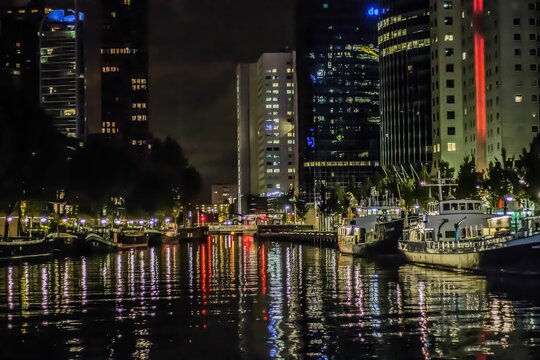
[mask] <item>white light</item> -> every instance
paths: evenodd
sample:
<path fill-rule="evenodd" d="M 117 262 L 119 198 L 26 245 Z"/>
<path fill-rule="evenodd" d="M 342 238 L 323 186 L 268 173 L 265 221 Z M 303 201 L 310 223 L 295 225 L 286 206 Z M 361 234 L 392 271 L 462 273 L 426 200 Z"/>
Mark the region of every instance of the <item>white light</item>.
<path fill-rule="evenodd" d="M 41 219 L 41 223 L 45 223 L 47 220 L 47 218 L 43 217 Z"/>
<path fill-rule="evenodd" d="M 80 223 L 84 225 L 86 223 L 86 219 L 82 219 L 81 218 Z"/>
<path fill-rule="evenodd" d="M 10 217 L 7 217 L 7 222 L 10 223 L 13 221 L 13 217 L 12 216 L 8 216 Z"/>

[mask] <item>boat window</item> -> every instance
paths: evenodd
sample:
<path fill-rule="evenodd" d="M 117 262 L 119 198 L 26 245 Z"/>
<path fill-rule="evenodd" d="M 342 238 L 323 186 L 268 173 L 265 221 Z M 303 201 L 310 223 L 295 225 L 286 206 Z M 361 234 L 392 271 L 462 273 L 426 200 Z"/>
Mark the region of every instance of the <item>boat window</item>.
<path fill-rule="evenodd" d="M 455 238 L 455 231 L 445 231 L 445 238 Z"/>
<path fill-rule="evenodd" d="M 474 208 L 473 203 L 467 203 L 467 210 L 474 210 Z"/>
<path fill-rule="evenodd" d="M 460 211 L 462 211 L 466 210 L 466 204 L 464 203 L 460 203 L 459 206 Z"/>
<path fill-rule="evenodd" d="M 456 203 L 451 203 L 451 208 L 453 211 L 457 211 L 458 209 L 458 204 Z"/>
<path fill-rule="evenodd" d="M 474 203 L 474 206 L 475 210 L 481 210 L 481 206 L 480 203 Z"/>
<path fill-rule="evenodd" d="M 450 209 L 450 204 L 446 203 L 444 203 L 443 206 L 443 210 L 445 211 L 449 211 Z"/>

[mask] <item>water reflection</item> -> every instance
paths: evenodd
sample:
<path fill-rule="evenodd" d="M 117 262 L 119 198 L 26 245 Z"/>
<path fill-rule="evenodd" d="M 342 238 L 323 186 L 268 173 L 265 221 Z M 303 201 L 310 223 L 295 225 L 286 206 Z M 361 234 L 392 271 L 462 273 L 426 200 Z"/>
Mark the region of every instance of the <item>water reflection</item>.
<path fill-rule="evenodd" d="M 48 262 L 0 265 L 0 337 L 4 340 L 0 352 L 0 358 L 20 358 L 35 354 L 36 348 L 54 358 L 77 357 L 102 358 L 166 358 L 180 355 L 184 358 L 246 358 L 347 358 L 381 357 L 386 358 L 537 358 L 539 354 L 540 297 L 530 290 L 538 287 L 540 281 L 520 279 L 488 279 L 484 277 L 412 266 L 383 265 L 339 255 L 335 250 L 286 244 L 260 243 L 249 237 L 221 236 L 198 243 L 174 245 L 78 258 L 53 259 Z"/>

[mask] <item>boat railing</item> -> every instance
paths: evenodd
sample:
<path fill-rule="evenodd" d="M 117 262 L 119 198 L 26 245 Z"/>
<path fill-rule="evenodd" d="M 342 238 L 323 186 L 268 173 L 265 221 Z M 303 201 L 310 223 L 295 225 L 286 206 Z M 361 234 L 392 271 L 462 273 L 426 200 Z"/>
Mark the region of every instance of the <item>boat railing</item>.
<path fill-rule="evenodd" d="M 452 253 L 459 252 L 484 251 L 504 247 L 511 238 L 513 237 L 509 236 L 497 237 L 481 239 L 464 239 L 456 241 L 455 240 L 439 241 L 428 241 L 426 244 L 428 250 L 436 250 L 443 253 L 445 252 Z"/>

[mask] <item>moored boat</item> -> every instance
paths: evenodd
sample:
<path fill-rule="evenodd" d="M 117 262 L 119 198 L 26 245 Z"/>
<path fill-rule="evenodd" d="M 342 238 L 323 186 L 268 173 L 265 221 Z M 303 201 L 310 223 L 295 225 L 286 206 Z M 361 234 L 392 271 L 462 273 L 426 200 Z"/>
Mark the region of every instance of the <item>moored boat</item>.
<path fill-rule="evenodd" d="M 123 229 L 119 231 L 113 231 L 111 239 L 113 243 L 116 243 L 118 250 L 144 247 L 148 247 L 148 240 L 149 236 L 144 230 L 130 229 Z"/>
<path fill-rule="evenodd" d="M 359 216 L 351 218 L 345 218 L 342 223 L 338 228 L 338 246 L 341 252 L 354 255 L 363 256 L 374 256 L 394 254 L 398 253 L 398 240 L 402 237 L 403 219 L 399 208 L 394 207 L 368 208 L 367 209 Z"/>
<path fill-rule="evenodd" d="M 84 234 L 60 233 L 50 233 L 47 237 L 51 239 L 54 243 L 54 252 L 77 254 L 83 253 L 86 249 L 85 236 Z"/>
<path fill-rule="evenodd" d="M 511 234 L 508 216 L 496 217 L 481 213 L 478 202 L 470 201 L 453 201 L 459 205 L 446 210 L 438 216 L 411 223 L 404 231 L 404 237 L 399 246 L 407 261 L 431 266 L 485 272 L 498 272 L 530 274 L 540 274 L 540 218 L 524 218 L 522 227 L 517 231 Z"/>
<path fill-rule="evenodd" d="M 0 260 L 14 260 L 28 258 L 51 256 L 54 250 L 54 242 L 49 238 L 45 237 L 41 238 L 23 237 L 13 237 L 0 241 Z"/>

